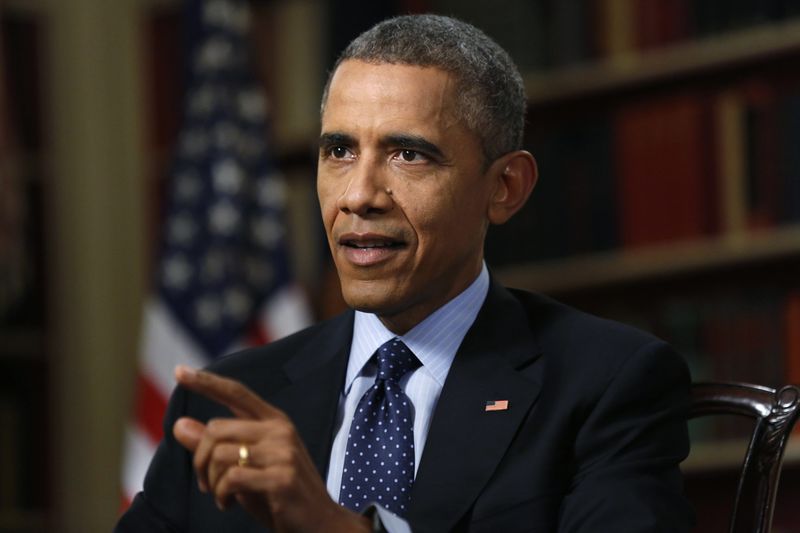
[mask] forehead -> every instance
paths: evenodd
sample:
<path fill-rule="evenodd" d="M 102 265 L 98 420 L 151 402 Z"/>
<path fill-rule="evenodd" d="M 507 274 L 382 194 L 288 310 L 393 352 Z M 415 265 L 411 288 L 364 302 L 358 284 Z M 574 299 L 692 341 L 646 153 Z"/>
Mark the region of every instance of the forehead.
<path fill-rule="evenodd" d="M 408 127 L 428 129 L 449 128 L 457 123 L 455 111 L 456 85 L 451 74 L 439 68 L 384 63 L 374 64 L 356 60 L 347 60 L 340 64 L 332 77 L 322 117 L 323 130 L 347 127 Z"/>

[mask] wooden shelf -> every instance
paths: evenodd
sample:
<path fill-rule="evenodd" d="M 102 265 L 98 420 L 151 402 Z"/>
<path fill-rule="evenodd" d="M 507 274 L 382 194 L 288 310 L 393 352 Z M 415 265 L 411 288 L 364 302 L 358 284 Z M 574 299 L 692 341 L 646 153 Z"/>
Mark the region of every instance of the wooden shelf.
<path fill-rule="evenodd" d="M 549 72 L 531 73 L 524 77 L 529 102 L 533 107 L 613 90 L 619 90 L 649 82 L 667 80 L 673 77 L 683 77 L 699 72 L 706 72 L 758 61 L 769 57 L 800 50 L 800 20 L 794 19 L 677 44 L 651 51 L 633 52 L 593 63 L 577 65 Z"/>
<path fill-rule="evenodd" d="M 704 442 L 693 445 L 690 455 L 682 464 L 682 470 L 686 473 L 701 473 L 741 468 L 748 444 L 748 440 L 739 439 L 735 440 L 712 442 Z M 800 465 L 800 440 L 796 437 L 787 444 L 784 456 L 784 465 Z"/>
<path fill-rule="evenodd" d="M 792 226 L 755 233 L 735 234 L 712 239 L 661 245 L 635 250 L 624 250 L 542 262 L 503 267 L 497 271 L 498 278 L 507 286 L 548 293 L 554 293 L 597 288 L 605 285 L 646 281 L 683 274 L 695 273 L 740 264 L 754 263 L 800 255 L 800 226 Z"/>

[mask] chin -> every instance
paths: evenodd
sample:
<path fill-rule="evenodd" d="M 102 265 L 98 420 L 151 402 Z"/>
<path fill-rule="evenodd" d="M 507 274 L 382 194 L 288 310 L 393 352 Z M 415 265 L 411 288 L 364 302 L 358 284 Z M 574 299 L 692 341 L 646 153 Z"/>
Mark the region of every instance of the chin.
<path fill-rule="evenodd" d="M 376 287 L 374 282 L 351 282 L 342 284 L 342 295 L 344 300 L 348 306 L 359 311 L 372 313 L 380 315 L 390 311 L 393 306 L 393 292 L 386 287 Z M 367 287 L 363 286 L 367 283 Z"/>

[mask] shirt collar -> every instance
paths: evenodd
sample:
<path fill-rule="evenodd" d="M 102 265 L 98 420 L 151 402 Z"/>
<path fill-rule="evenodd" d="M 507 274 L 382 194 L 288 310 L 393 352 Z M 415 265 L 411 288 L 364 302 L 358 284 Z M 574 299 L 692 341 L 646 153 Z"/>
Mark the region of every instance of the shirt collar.
<path fill-rule="evenodd" d="M 352 384 L 376 350 L 385 342 L 398 336 L 418 358 L 427 372 L 442 386 L 457 351 L 466 333 L 473 323 L 487 295 L 489 286 L 489 274 L 484 262 L 480 274 L 465 290 L 438 309 L 405 334 L 399 336 L 387 329 L 375 314 L 355 311 L 354 330 L 344 390 L 345 394 L 349 393 Z"/>

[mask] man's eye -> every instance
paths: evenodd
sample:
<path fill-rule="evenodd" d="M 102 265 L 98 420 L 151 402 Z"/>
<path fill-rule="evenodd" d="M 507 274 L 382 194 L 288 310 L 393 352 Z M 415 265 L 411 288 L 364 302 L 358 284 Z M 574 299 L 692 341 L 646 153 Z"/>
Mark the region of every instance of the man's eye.
<path fill-rule="evenodd" d="M 330 149 L 330 155 L 334 158 L 339 159 L 347 157 L 348 153 L 349 152 L 347 148 L 340 146 L 336 146 Z"/>
<path fill-rule="evenodd" d="M 416 151 L 412 150 L 405 149 L 400 151 L 398 155 L 403 161 L 408 162 L 420 162 L 425 160 L 425 157 L 420 153 Z"/>
<path fill-rule="evenodd" d="M 351 151 L 350 153 L 350 149 L 344 146 L 334 146 L 328 149 L 328 156 L 334 159 L 346 159 L 353 156 Z"/>

